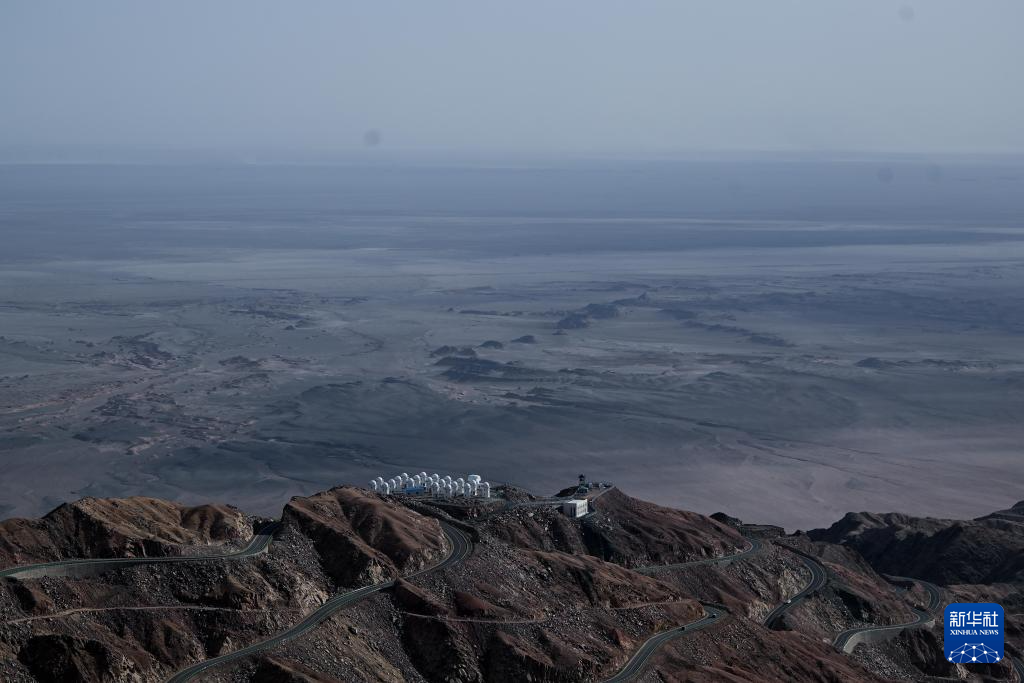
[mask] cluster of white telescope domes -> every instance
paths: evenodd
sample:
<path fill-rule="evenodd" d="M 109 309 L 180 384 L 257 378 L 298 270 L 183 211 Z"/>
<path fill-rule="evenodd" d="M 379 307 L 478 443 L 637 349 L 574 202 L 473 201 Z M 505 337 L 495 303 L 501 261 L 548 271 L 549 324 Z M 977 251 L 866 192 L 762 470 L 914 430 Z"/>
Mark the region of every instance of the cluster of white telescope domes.
<path fill-rule="evenodd" d="M 472 474 L 454 479 L 449 475 L 441 476 L 436 473 L 429 475 L 425 472 L 412 475 L 403 473 L 387 480 L 380 476 L 369 482 L 371 490 L 387 495 L 401 493 L 429 493 L 436 496 L 449 497 L 478 497 L 489 498 L 491 493 L 491 486 L 489 482 L 482 481 L 480 475 Z"/>

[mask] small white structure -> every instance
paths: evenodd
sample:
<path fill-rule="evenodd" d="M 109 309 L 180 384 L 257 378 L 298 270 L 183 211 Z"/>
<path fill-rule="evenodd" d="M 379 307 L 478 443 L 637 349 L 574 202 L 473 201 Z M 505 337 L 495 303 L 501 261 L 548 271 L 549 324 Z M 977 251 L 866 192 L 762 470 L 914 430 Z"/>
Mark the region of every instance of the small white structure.
<path fill-rule="evenodd" d="M 389 483 L 385 482 L 383 486 L 383 487 L 382 491 L 384 495 L 389 495 L 391 492 L 391 488 Z"/>
<path fill-rule="evenodd" d="M 490 498 L 490 486 L 489 482 L 484 482 L 481 484 L 482 490 L 482 496 L 485 498 Z"/>
<path fill-rule="evenodd" d="M 374 492 L 378 491 L 378 482 L 375 480 L 370 480 L 370 485 L 372 489 Z"/>
<path fill-rule="evenodd" d="M 562 513 L 571 518 L 578 518 L 586 515 L 589 511 L 589 504 L 587 500 L 583 499 L 573 499 L 562 503 Z"/>

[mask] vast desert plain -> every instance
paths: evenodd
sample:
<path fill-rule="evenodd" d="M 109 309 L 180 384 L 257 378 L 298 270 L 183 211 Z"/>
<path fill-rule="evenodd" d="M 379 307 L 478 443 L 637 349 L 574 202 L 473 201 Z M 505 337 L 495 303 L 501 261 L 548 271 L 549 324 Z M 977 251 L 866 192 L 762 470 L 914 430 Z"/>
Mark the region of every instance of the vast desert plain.
<path fill-rule="evenodd" d="M 886 165 L 851 163 L 598 164 L 571 168 L 7 166 L 0 170 L 0 517 L 37 514 L 79 496 L 152 495 L 190 503 L 227 499 L 254 513 L 273 513 L 289 498 L 395 471 L 466 471 L 548 493 L 583 473 L 667 505 L 805 528 L 824 525 L 852 509 L 967 518 L 1007 506 L 1022 498 L 1024 425 L 1024 241 L 1021 168 L 997 164 L 927 165 L 900 160 Z"/>

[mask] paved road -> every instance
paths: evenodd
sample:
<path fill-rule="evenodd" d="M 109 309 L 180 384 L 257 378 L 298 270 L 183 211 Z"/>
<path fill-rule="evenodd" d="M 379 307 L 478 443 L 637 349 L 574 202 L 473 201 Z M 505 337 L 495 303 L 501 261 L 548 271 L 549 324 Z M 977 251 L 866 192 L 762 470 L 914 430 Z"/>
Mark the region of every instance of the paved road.
<path fill-rule="evenodd" d="M 700 620 L 657 634 L 646 641 L 621 670 L 605 683 L 619 683 L 632 680 L 642 672 L 650 658 L 661 646 L 674 639 L 708 627 L 722 618 L 723 611 L 716 607 L 704 604 L 705 616 Z M 634 570 L 646 574 L 688 567 L 723 563 L 736 561 L 759 552 L 764 547 L 759 539 L 747 538 L 749 547 L 738 553 L 722 557 L 704 559 L 667 565 L 654 565 Z"/>
<path fill-rule="evenodd" d="M 911 608 L 915 615 L 915 620 L 902 624 L 877 627 L 855 628 L 844 631 L 837 635 L 833 642 L 834 647 L 843 652 L 851 653 L 857 643 L 851 645 L 849 641 L 854 636 L 863 633 L 877 633 L 894 632 L 893 636 L 906 629 L 920 627 L 932 622 L 934 618 L 928 612 L 915 608 Z"/>
<path fill-rule="evenodd" d="M 842 652 L 851 653 L 858 642 L 850 643 L 851 638 L 862 633 L 876 633 L 899 632 L 905 629 L 921 627 L 933 622 L 933 612 L 939 607 L 941 599 L 940 589 L 932 583 L 908 577 L 891 576 L 887 579 L 900 582 L 916 582 L 924 588 L 928 595 L 928 603 L 925 610 L 912 608 L 916 618 L 910 622 L 895 625 L 866 627 L 849 629 L 838 634 L 832 644 Z"/>
<path fill-rule="evenodd" d="M 925 608 L 926 611 L 933 612 L 940 606 L 941 600 L 941 589 L 934 584 L 917 578 L 897 576 L 886 576 L 887 579 L 896 582 L 908 583 L 912 582 L 920 585 L 927 592 L 929 600 Z"/>
<path fill-rule="evenodd" d="M 650 565 L 633 570 L 644 574 L 653 574 L 666 571 L 695 566 L 728 563 L 736 561 L 761 551 L 764 546 L 760 540 L 752 538 L 747 538 L 749 547 L 737 553 L 732 554 L 720 557 L 708 558 L 680 563 L 661 565 Z"/>
<path fill-rule="evenodd" d="M 769 627 L 787 611 L 801 602 L 811 594 L 824 586 L 827 581 L 827 572 L 821 564 L 809 557 L 801 554 L 800 557 L 805 567 L 809 570 L 811 577 L 807 585 L 798 593 L 772 610 L 764 619 L 762 623 Z"/>
<path fill-rule="evenodd" d="M 10 577 L 19 578 L 37 578 L 47 576 L 64 576 L 73 575 L 76 570 L 87 571 L 101 571 L 126 566 L 162 563 L 185 563 L 227 559 L 232 560 L 242 559 L 266 552 L 272 540 L 273 535 L 279 527 L 279 523 L 274 522 L 266 525 L 257 532 L 245 548 L 231 553 L 214 555 L 122 558 L 103 558 L 71 559 L 13 567 L 0 571 L 0 578 Z"/>
<path fill-rule="evenodd" d="M 296 625 L 270 638 L 224 655 L 200 662 L 180 671 L 168 679 L 167 683 L 182 683 L 192 680 L 212 668 L 262 652 L 304 635 L 345 607 L 394 585 L 395 581 L 392 580 L 336 595 L 315 611 L 308 615 Z M 464 531 L 441 521 L 442 529 L 453 547 L 446 558 L 437 564 L 404 577 L 409 579 L 456 564 L 466 558 L 472 552 L 472 542 Z"/>
<path fill-rule="evenodd" d="M 623 683 L 634 680 L 645 668 L 650 658 L 661 646 L 674 639 L 706 628 L 716 623 L 722 619 L 724 613 L 721 609 L 708 605 L 704 605 L 705 616 L 697 621 L 656 634 L 645 642 L 621 670 L 614 676 L 608 679 L 603 683 Z"/>

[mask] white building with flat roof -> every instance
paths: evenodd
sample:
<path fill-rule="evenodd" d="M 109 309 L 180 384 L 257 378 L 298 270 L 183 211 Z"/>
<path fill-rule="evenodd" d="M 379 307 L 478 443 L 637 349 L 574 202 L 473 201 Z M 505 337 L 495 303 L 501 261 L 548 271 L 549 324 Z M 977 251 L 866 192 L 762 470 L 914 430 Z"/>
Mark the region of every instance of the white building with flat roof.
<path fill-rule="evenodd" d="M 562 502 L 562 513 L 571 518 L 578 518 L 586 515 L 589 511 L 589 504 L 587 500 L 583 499 L 574 499 Z"/>

